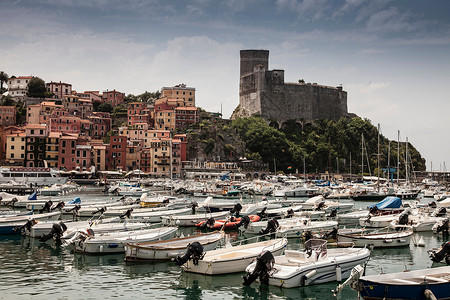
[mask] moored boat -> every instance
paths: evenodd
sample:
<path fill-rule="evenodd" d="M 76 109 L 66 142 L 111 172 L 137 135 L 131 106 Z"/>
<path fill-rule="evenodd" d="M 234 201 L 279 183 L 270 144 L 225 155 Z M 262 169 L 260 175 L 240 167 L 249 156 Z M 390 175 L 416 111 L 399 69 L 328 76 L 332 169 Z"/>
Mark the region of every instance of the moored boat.
<path fill-rule="evenodd" d="M 168 260 L 184 254 L 186 247 L 192 243 L 197 242 L 203 246 L 204 251 L 214 250 L 220 241 L 224 236 L 224 231 L 215 232 L 200 234 L 161 241 L 141 243 L 129 243 L 125 245 L 125 260 L 128 261 L 157 260 Z"/>

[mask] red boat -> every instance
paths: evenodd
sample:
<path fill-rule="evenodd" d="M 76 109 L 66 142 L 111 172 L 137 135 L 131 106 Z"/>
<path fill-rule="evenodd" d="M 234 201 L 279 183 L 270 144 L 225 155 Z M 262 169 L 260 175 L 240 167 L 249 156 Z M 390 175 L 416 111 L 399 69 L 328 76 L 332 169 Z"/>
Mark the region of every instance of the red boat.
<path fill-rule="evenodd" d="M 216 230 L 221 228 L 228 229 L 238 228 L 241 226 L 247 227 L 250 222 L 256 222 L 261 220 L 260 216 L 256 215 L 248 215 L 250 216 L 236 217 L 232 217 L 228 219 L 224 220 L 215 220 L 212 218 L 198 223 L 194 226 L 201 228 L 207 228 Z"/>

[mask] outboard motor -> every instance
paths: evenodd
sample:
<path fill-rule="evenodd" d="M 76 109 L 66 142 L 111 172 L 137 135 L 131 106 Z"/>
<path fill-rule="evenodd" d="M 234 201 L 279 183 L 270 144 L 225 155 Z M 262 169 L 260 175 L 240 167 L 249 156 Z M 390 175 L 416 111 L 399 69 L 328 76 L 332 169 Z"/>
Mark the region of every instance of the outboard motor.
<path fill-rule="evenodd" d="M 40 212 L 38 213 L 42 213 L 45 212 L 49 213 L 53 204 L 54 203 L 50 200 L 46 202 L 45 203 L 42 209 L 38 211 Z"/>
<path fill-rule="evenodd" d="M 243 207 L 242 206 L 240 203 L 237 203 L 230 212 L 230 214 L 234 214 L 239 215 L 239 214 Z"/>
<path fill-rule="evenodd" d="M 437 206 L 436 202 L 434 201 L 431 202 L 427 205 L 432 208 L 436 208 Z"/>
<path fill-rule="evenodd" d="M 64 209 L 65 204 L 64 201 L 60 201 L 59 203 L 58 201 L 58 204 L 50 209 L 52 211 L 59 209 L 60 211 L 63 207 Z"/>
<path fill-rule="evenodd" d="M 121 219 L 130 218 L 131 216 L 132 211 L 133 213 L 133 208 L 131 208 L 126 211 L 126 212 L 119 216 L 120 218 Z"/>
<path fill-rule="evenodd" d="M 441 225 L 437 225 L 436 232 L 437 233 L 438 233 L 442 232 L 444 236 L 449 234 L 450 226 L 449 222 L 449 218 L 446 218 L 442 223 Z"/>
<path fill-rule="evenodd" d="M 15 206 L 15 203 L 19 201 L 18 200 L 15 196 L 14 199 L 13 197 L 9 203 L 10 206 Z"/>
<path fill-rule="evenodd" d="M 186 263 L 187 261 L 192 259 L 194 265 L 198 265 L 198 261 L 202 259 L 204 255 L 203 250 L 203 246 L 198 242 L 194 242 L 190 244 L 189 244 L 187 248 L 186 254 L 182 257 L 178 256 L 174 259 L 175 264 L 179 266 L 180 266 Z"/>
<path fill-rule="evenodd" d="M 373 215 L 377 214 L 377 213 L 379 210 L 380 209 L 376 206 L 374 206 L 370 208 L 369 213 L 369 214 Z"/>
<path fill-rule="evenodd" d="M 93 215 L 97 215 L 95 214 L 100 213 L 100 215 L 104 213 L 107 209 L 106 207 L 102 207 L 96 211 L 91 214 Z"/>
<path fill-rule="evenodd" d="M 211 228 L 215 223 L 215 219 L 212 217 L 209 218 L 205 221 L 207 222 L 204 222 L 201 226 L 201 228 Z"/>
<path fill-rule="evenodd" d="M 337 238 L 338 228 L 336 227 L 334 227 L 333 230 L 330 231 L 325 233 L 321 238 L 326 240 L 331 239 L 332 239 L 336 240 Z"/>
<path fill-rule="evenodd" d="M 335 208 L 333 208 L 330 213 L 327 217 L 330 218 L 335 218 L 337 215 L 337 209 Z"/>
<path fill-rule="evenodd" d="M 260 230 L 260 232 L 259 233 L 263 235 L 265 234 L 274 233 L 278 230 L 279 226 L 279 224 L 277 220 L 276 219 L 272 219 L 268 221 L 267 226 L 265 229 Z"/>
<path fill-rule="evenodd" d="M 313 238 L 313 236 L 312 232 L 308 230 L 309 231 L 305 231 L 304 230 L 303 235 L 304 242 L 306 242 L 311 239 Z"/>
<path fill-rule="evenodd" d="M 242 216 L 240 221 L 236 226 L 236 228 L 238 228 L 242 226 L 245 228 L 243 229 L 247 229 L 249 224 L 250 224 L 251 221 L 249 217 L 247 216 Z"/>
<path fill-rule="evenodd" d="M 20 231 L 21 233 L 30 232 L 31 232 L 31 228 L 36 224 L 37 224 L 37 220 L 36 222 L 35 220 L 30 218 L 25 224 L 20 227 L 14 228 L 14 231 Z"/>
<path fill-rule="evenodd" d="M 67 210 L 67 212 L 73 212 L 74 215 L 76 215 L 81 207 L 81 205 L 77 204 L 72 208 Z"/>
<path fill-rule="evenodd" d="M 291 208 L 287 211 L 286 216 L 286 218 L 291 218 L 293 217 L 295 213 L 293 209 Z"/>
<path fill-rule="evenodd" d="M 322 210 L 325 206 L 325 202 L 323 201 L 321 202 L 317 205 L 317 206 L 315 210 L 318 211 Z"/>
<path fill-rule="evenodd" d="M 434 251 L 430 253 L 430 257 L 432 261 L 437 263 L 442 261 L 444 258 L 447 265 L 450 265 L 450 242 L 445 242 L 435 253 Z"/>
<path fill-rule="evenodd" d="M 266 213 L 267 209 L 267 207 L 264 207 L 261 212 L 257 213 L 257 214 L 261 219 L 266 218 L 267 218 L 268 214 Z"/>
<path fill-rule="evenodd" d="M 195 214 L 196 212 L 196 208 L 198 207 L 198 203 L 194 200 L 192 202 L 191 200 L 191 204 L 192 214 Z"/>
<path fill-rule="evenodd" d="M 275 261 L 273 254 L 269 251 L 265 250 L 259 255 L 256 260 L 256 265 L 252 273 L 248 273 L 243 276 L 244 281 L 243 286 L 249 286 L 259 277 L 261 283 L 267 285 L 269 282 L 270 273 L 273 269 Z"/>
<path fill-rule="evenodd" d="M 105 186 L 102 191 L 103 193 L 107 193 L 110 187 L 111 186 L 106 185 Z"/>
<path fill-rule="evenodd" d="M 61 237 L 66 230 L 67 230 L 67 226 L 62 222 L 57 222 L 59 223 L 54 223 L 51 230 L 48 234 L 44 234 L 39 237 L 39 239 L 41 242 L 45 242 L 52 238 L 53 237 L 55 238 L 57 242 L 61 242 Z"/>
<path fill-rule="evenodd" d="M 438 217 L 445 217 L 447 215 L 447 211 L 445 207 L 441 207 L 437 209 L 433 212 L 433 216 Z"/>

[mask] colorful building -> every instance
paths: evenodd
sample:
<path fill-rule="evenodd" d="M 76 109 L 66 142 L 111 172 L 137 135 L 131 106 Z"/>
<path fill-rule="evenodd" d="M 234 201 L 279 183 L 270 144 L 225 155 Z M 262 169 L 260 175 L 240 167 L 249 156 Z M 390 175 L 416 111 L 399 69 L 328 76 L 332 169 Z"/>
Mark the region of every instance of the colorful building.
<path fill-rule="evenodd" d="M 16 132 L 18 133 L 7 135 L 6 138 L 6 163 L 9 165 L 23 166 L 25 158 L 26 135 L 25 132 Z"/>
<path fill-rule="evenodd" d="M 5 126 L 16 125 L 16 116 L 17 110 L 15 106 L 0 106 L 0 124 L 1 126 Z"/>
<path fill-rule="evenodd" d="M 20 98 L 24 98 L 27 94 L 28 90 L 28 82 L 34 77 L 30 76 L 20 76 L 18 77 L 9 78 L 8 81 L 8 92 L 11 97 L 16 100 Z"/>
<path fill-rule="evenodd" d="M 61 82 L 52 82 L 46 83 L 47 92 L 50 92 L 54 94 L 53 98 L 59 99 L 63 99 L 64 96 L 67 96 L 72 95 L 72 85 L 67 83 L 64 83 L 60 81 Z"/>
<path fill-rule="evenodd" d="M 105 103 L 109 103 L 114 107 L 124 103 L 124 100 L 125 94 L 117 91 L 115 90 L 111 91 L 107 91 L 103 92 L 102 98 L 102 102 Z"/>
<path fill-rule="evenodd" d="M 44 160 L 46 156 L 46 147 L 48 131 L 48 128 L 46 124 L 29 124 L 23 128 L 25 128 L 26 136 L 26 142 L 24 164 L 25 167 L 44 167 Z"/>
<path fill-rule="evenodd" d="M 195 107 L 195 88 L 190 87 L 186 87 L 186 85 L 184 84 L 179 84 L 172 87 L 164 87 L 161 89 L 161 93 L 162 97 L 167 97 L 171 99 L 181 99 L 183 100 L 185 104 L 184 106 Z"/>

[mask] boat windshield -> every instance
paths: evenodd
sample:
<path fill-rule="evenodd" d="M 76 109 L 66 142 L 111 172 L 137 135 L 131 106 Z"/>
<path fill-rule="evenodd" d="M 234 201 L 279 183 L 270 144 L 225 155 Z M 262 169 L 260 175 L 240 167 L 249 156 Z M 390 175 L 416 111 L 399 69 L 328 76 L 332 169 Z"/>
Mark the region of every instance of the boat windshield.
<path fill-rule="evenodd" d="M 327 252 L 327 242 L 326 240 L 318 239 L 309 239 L 305 244 L 305 249 L 307 252 L 311 252 L 314 251 L 317 255 L 318 257 L 323 256 L 325 256 Z"/>

